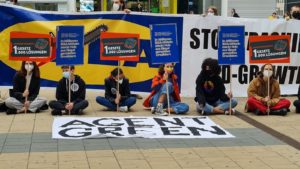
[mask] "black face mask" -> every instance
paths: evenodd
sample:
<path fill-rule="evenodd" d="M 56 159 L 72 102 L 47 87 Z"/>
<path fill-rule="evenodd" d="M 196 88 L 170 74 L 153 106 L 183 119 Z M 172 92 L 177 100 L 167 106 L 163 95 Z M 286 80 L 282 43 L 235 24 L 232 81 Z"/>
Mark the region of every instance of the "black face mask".
<path fill-rule="evenodd" d="M 293 12 L 292 15 L 294 19 L 300 20 L 300 12 Z"/>

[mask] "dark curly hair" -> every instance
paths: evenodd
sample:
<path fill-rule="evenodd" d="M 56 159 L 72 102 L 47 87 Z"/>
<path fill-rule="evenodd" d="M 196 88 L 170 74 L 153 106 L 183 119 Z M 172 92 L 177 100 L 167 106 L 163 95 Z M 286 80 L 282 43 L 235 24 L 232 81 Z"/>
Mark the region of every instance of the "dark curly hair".
<path fill-rule="evenodd" d="M 203 62 L 201 67 L 202 71 L 205 71 L 207 66 L 209 66 L 211 71 L 212 72 L 217 75 L 219 75 L 221 72 L 221 67 L 218 63 L 218 60 L 216 59 L 210 58 L 206 58 Z"/>

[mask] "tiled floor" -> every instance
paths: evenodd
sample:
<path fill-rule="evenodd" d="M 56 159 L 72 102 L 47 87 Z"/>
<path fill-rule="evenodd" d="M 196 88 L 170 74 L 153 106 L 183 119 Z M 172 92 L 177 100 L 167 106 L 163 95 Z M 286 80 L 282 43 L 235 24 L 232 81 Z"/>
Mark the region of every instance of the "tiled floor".
<path fill-rule="evenodd" d="M 18 169 L 72 169 L 76 168 L 81 169 L 159 169 L 223 169 L 227 168 L 234 169 L 241 168 L 252 169 L 265 169 L 278 168 L 287 169 L 291 168 L 296 169 L 300 168 L 300 151 L 290 146 L 260 129 L 254 127 L 237 117 L 221 115 L 215 116 L 209 116 L 213 121 L 227 130 L 237 137 L 228 139 L 154 139 L 132 138 L 112 139 L 114 138 L 75 140 L 56 140 L 51 138 L 51 133 L 53 118 L 50 114 L 50 110 L 36 114 L 28 114 L 8 115 L 0 112 L 0 168 L 7 169 L 13 168 Z M 276 116 L 255 116 L 248 113 L 244 113 L 248 116 L 300 142 L 300 114 L 295 114 L 292 106 L 291 111 L 286 117 Z M 142 106 L 142 100 L 138 100 L 137 104 L 133 108 L 131 113 L 119 113 L 107 111 L 103 111 L 103 107 L 96 104 L 95 99 L 96 95 L 103 95 L 102 92 L 88 91 L 87 95 L 90 105 L 86 111 L 84 117 L 125 116 L 153 116 L 148 110 L 144 110 Z M 183 101 L 190 105 L 190 111 L 188 115 L 198 116 L 199 114 L 195 110 L 195 106 L 192 98 L 183 98 Z M 41 96 L 47 97 L 49 100 L 54 99 L 54 89 L 42 89 Z M 239 103 L 237 110 L 243 113 L 244 109 L 245 98 L 239 98 Z M 0 88 L 2 94 L 8 91 L 4 88 Z"/>

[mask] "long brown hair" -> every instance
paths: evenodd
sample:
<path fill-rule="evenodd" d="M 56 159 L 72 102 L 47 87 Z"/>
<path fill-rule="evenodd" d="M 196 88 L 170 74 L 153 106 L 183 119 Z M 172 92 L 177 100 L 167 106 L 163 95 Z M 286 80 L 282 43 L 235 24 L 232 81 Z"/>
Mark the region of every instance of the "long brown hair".
<path fill-rule="evenodd" d="M 39 78 L 40 78 L 40 72 L 39 68 L 36 63 L 37 62 L 32 62 L 32 63 L 34 67 L 32 71 L 34 77 Z M 26 76 L 27 74 L 27 70 L 25 68 L 26 61 L 22 61 L 21 67 L 18 73 L 22 75 L 22 76 Z"/>
<path fill-rule="evenodd" d="M 275 79 L 276 77 L 275 76 L 274 67 L 271 63 L 267 63 L 265 64 L 261 67 L 261 69 L 259 73 L 258 71 L 258 76 L 261 78 L 263 78 L 264 75 L 263 74 L 264 68 L 268 65 L 270 65 L 272 68 L 273 73 L 271 77 L 269 78 L 271 79 Z"/>
<path fill-rule="evenodd" d="M 159 67 L 158 72 L 158 74 L 162 76 L 165 72 L 164 68 L 165 66 L 165 64 L 161 64 Z M 174 65 L 176 64 L 172 63 L 173 66 L 176 66 Z M 175 73 L 174 72 L 174 69 L 173 72 L 171 74 Z"/>

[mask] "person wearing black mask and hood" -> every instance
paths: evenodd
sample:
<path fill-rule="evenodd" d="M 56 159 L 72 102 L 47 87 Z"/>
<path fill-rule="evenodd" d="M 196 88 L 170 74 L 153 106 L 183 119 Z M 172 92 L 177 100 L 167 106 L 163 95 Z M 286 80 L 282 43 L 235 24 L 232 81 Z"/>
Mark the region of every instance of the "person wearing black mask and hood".
<path fill-rule="evenodd" d="M 56 90 L 56 98 L 57 100 L 50 101 L 49 106 L 53 109 L 51 113 L 53 114 L 51 115 L 62 115 L 64 110 L 67 114 L 69 110 L 70 111 L 72 115 L 79 115 L 83 112 L 81 111 L 86 108 L 89 104 L 87 100 L 85 100 L 86 90 L 85 83 L 83 79 L 78 75 L 74 75 L 75 68 L 74 66 L 70 66 L 70 70 L 69 71 L 69 66 L 66 65 L 61 67 L 62 69 L 62 73 L 63 77 L 58 83 Z M 70 94 L 71 98 L 69 103 L 69 79 L 70 81 Z"/>
<path fill-rule="evenodd" d="M 296 5 L 292 7 L 291 8 L 290 13 L 291 15 L 292 20 L 293 19 L 300 20 L 300 6 Z"/>
<path fill-rule="evenodd" d="M 233 99 L 232 96 L 231 92 L 230 92 L 226 94 L 225 91 L 225 86 L 220 76 L 219 75 L 221 72 L 221 68 L 218 63 L 217 59 L 208 58 L 203 61 L 201 68 L 202 69 L 196 80 L 196 95 L 195 100 L 197 103 L 196 107 L 197 111 L 203 115 L 216 114 L 229 114 L 230 102 L 230 98 L 232 98 L 232 106 L 232 108 L 234 108 L 237 104 L 237 100 Z M 234 114 L 234 109 L 231 110 Z"/>

